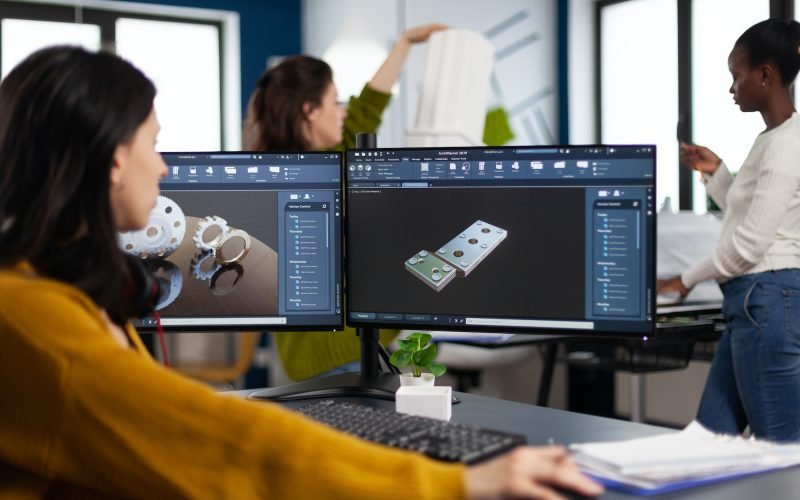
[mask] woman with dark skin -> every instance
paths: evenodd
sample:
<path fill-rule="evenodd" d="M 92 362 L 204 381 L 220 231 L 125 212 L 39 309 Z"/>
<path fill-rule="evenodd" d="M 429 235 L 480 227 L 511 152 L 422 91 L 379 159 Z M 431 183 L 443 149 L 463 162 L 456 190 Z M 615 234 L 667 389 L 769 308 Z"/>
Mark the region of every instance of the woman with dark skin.
<path fill-rule="evenodd" d="M 706 279 L 716 279 L 721 283 L 726 328 L 714 358 L 698 412 L 698 421 L 716 432 L 737 434 L 748 426 L 756 437 L 779 441 L 800 441 L 800 278 L 800 119 L 794 108 L 790 89 L 800 67 L 800 25 L 795 21 L 771 19 L 752 26 L 738 38 L 727 60 L 733 81 L 729 91 L 742 112 L 760 112 L 766 127 L 756 139 L 748 156 L 734 179 L 721 159 L 708 148 L 690 144 L 680 145 L 680 163 L 701 172 L 711 197 L 725 211 L 720 239 L 713 255 L 677 277 L 657 282 L 658 293 L 671 292 L 686 296 L 695 284 Z"/>

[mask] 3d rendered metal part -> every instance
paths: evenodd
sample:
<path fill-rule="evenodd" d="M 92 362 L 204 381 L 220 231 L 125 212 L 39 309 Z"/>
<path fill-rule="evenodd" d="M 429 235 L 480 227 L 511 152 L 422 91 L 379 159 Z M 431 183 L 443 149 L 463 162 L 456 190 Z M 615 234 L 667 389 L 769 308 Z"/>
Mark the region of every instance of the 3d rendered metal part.
<path fill-rule="evenodd" d="M 457 236 L 436 251 L 436 256 L 453 266 L 457 270 L 458 276 L 466 276 L 476 268 L 478 264 L 486 258 L 507 236 L 507 231 L 480 220 L 478 220 Z"/>
<path fill-rule="evenodd" d="M 164 196 L 158 196 L 156 206 L 151 212 L 147 225 L 144 229 L 119 234 L 119 242 L 123 250 L 132 255 L 145 259 L 159 259 L 164 258 L 176 251 L 184 239 L 186 230 L 186 218 L 180 207 L 172 200 Z"/>
<path fill-rule="evenodd" d="M 456 275 L 456 271 L 451 265 L 426 251 L 422 250 L 410 258 L 405 261 L 405 268 L 414 275 L 437 292 L 442 290 Z"/>
<path fill-rule="evenodd" d="M 248 233 L 242 230 L 233 228 L 229 228 L 229 229 L 218 243 L 218 247 L 216 251 L 216 262 L 225 265 L 235 263 L 241 261 L 247 254 L 251 247 L 251 239 Z M 236 255 L 230 256 L 223 255 L 223 249 L 229 241 L 237 239 L 235 238 L 241 238 L 241 247 Z M 234 247 L 234 244 L 230 244 L 230 247 Z"/>
<path fill-rule="evenodd" d="M 196 246 L 202 251 L 216 251 L 225 235 L 228 231 L 227 221 L 221 217 L 215 216 L 207 216 L 198 223 L 193 238 Z M 208 240 L 204 240 L 205 233 L 215 226 L 219 232 L 212 238 Z"/>
<path fill-rule="evenodd" d="M 197 225 L 193 239 L 198 249 L 203 253 L 210 252 L 213 254 L 215 263 L 221 265 L 231 264 L 240 261 L 246 256 L 250 249 L 251 245 L 251 240 L 250 236 L 246 231 L 229 226 L 226 220 L 217 216 L 207 216 L 200 221 Z M 241 239 L 241 247 L 235 255 L 229 256 L 223 255 L 223 247 L 236 237 Z M 215 227 L 219 232 L 211 238 L 207 239 L 205 233 Z M 203 254 L 203 261 L 208 257 Z M 231 244 L 229 248 L 236 245 Z"/>
<path fill-rule="evenodd" d="M 210 280 L 219 269 L 221 269 L 222 265 L 216 262 L 214 250 L 202 250 L 192 258 L 190 265 L 191 272 L 194 277 L 200 280 Z M 204 269 L 204 267 L 208 267 L 209 265 L 211 269 Z"/>
<path fill-rule="evenodd" d="M 167 260 L 162 259 L 160 260 L 145 262 L 147 268 L 154 276 L 159 286 L 160 291 L 159 295 L 159 299 L 155 307 L 155 311 L 159 311 L 174 302 L 180 294 L 183 286 L 183 274 L 180 268 L 175 264 Z"/>

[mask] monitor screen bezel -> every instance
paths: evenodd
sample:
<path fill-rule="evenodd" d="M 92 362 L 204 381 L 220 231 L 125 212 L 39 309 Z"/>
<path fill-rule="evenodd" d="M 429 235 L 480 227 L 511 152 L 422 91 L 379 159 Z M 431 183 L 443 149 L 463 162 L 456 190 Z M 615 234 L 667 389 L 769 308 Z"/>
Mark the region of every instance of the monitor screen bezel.
<path fill-rule="evenodd" d="M 240 332 L 255 331 L 288 332 L 296 331 L 301 332 L 311 331 L 330 332 L 344 331 L 345 327 L 344 254 L 344 211 L 338 219 L 340 231 L 340 235 L 338 247 L 339 255 L 338 279 L 341 286 L 340 293 L 340 299 L 341 311 L 338 315 L 338 322 L 311 325 L 301 324 L 269 324 L 247 323 L 228 325 L 195 324 L 187 325 L 159 325 L 165 333 L 210 332 Z M 266 151 L 251 150 L 247 151 L 158 151 L 162 158 L 166 155 L 313 155 L 338 155 L 339 171 L 339 186 L 340 198 L 344 205 L 344 161 L 345 153 L 341 151 L 306 151 L 274 150 Z M 137 320 L 134 324 L 137 331 L 144 333 L 156 333 L 160 327 L 154 321 L 150 324 L 145 324 Z M 159 193 L 164 192 L 164 183 L 159 183 Z M 272 318 L 280 316 L 260 316 L 264 318 Z"/>
<path fill-rule="evenodd" d="M 652 278 L 653 288 L 646 303 L 652 313 L 648 331 L 617 332 L 568 328 L 496 326 L 434 323 L 421 321 L 391 322 L 382 322 L 378 320 L 354 320 L 351 316 L 351 300 L 345 300 L 345 323 L 350 328 L 378 328 L 430 331 L 465 332 L 486 332 L 543 335 L 558 335 L 591 338 L 647 339 L 654 337 L 657 332 L 657 317 L 655 283 L 657 277 L 655 268 L 656 262 L 657 220 L 654 195 L 651 206 L 654 212 L 651 238 L 648 255 L 652 264 Z M 434 146 L 393 148 L 389 147 L 361 148 L 347 148 L 342 157 L 343 165 L 342 178 L 344 186 L 345 214 L 349 214 L 351 209 L 348 193 L 349 183 L 346 166 L 352 152 L 394 152 L 428 150 L 453 151 L 509 151 L 519 149 L 540 149 L 544 150 L 561 149 L 602 148 L 652 148 L 653 172 L 653 189 L 655 193 L 657 152 L 655 144 L 557 144 L 553 145 L 474 146 Z M 344 237 L 345 255 L 351 255 L 349 248 L 351 244 L 349 219 L 346 215 L 344 222 Z M 345 276 L 350 275 L 351 259 L 345 259 Z M 352 285 L 348 281 L 347 288 Z"/>

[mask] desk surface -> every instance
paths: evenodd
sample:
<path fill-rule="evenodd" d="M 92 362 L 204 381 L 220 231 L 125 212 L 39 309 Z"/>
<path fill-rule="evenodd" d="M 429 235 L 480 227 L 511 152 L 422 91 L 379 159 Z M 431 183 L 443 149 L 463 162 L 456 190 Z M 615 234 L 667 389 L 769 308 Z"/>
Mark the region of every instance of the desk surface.
<path fill-rule="evenodd" d="M 605 440 L 621 440 L 657 434 L 672 431 L 669 429 L 624 421 L 586 415 L 463 393 L 456 393 L 463 403 L 452 407 L 453 420 L 526 435 L 529 444 L 536 445 L 546 444 L 550 441 L 565 444 Z M 797 498 L 800 490 L 800 469 L 795 468 L 704 486 L 652 497 L 658 499 L 749 500 L 758 498 L 773 499 Z M 392 402 L 373 399 L 342 398 L 349 401 L 390 409 L 395 406 Z M 607 499 L 629 499 L 638 497 L 609 490 L 600 498 Z M 295 408 L 310 404 L 313 400 L 282 403 L 286 407 Z M 253 391 L 238 391 L 234 394 L 244 395 Z"/>

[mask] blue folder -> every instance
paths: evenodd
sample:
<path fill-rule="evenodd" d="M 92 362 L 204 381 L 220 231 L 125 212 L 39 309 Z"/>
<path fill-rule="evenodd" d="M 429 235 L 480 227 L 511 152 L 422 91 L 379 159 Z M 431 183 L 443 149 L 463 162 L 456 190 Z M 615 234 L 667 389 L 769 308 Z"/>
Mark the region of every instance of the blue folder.
<path fill-rule="evenodd" d="M 640 496 L 652 496 L 689 488 L 712 484 L 784 469 L 781 467 L 751 471 L 741 471 L 718 476 L 698 478 L 689 480 L 683 480 L 671 482 L 666 482 L 653 487 L 643 487 L 618 481 L 588 473 L 586 474 L 595 480 L 610 489 Z"/>

